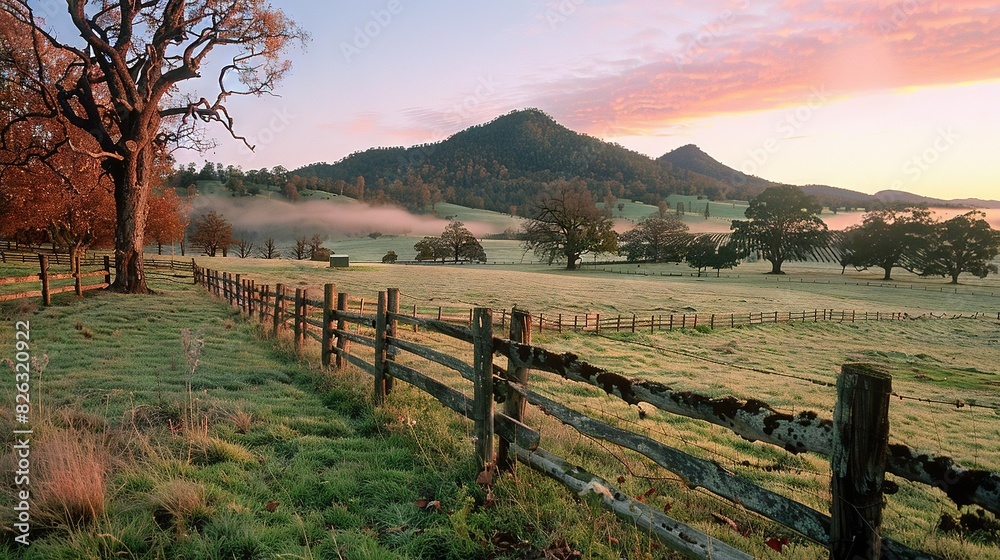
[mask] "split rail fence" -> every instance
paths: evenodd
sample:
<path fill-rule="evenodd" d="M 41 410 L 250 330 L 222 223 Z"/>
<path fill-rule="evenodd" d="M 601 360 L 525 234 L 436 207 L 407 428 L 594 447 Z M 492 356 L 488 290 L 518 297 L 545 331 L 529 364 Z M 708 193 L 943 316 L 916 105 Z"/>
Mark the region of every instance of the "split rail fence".
<path fill-rule="evenodd" d="M 74 263 L 67 260 L 65 264 L 71 264 L 71 272 L 61 273 L 52 273 L 49 269 L 51 256 L 41 253 L 36 255 L 39 266 L 39 273 L 27 276 L 0 278 L 0 285 L 40 284 L 40 289 L 0 295 L 0 302 L 26 298 L 41 297 L 43 305 L 51 305 L 51 295 L 73 291 L 79 297 L 86 291 L 108 287 L 111 282 L 111 272 L 110 257 L 104 255 L 101 269 L 90 271 L 82 271 L 83 259 L 77 258 Z M 73 279 L 73 284 L 59 287 L 53 286 L 54 281 Z M 84 279 L 98 277 L 103 279 L 101 283 L 84 284 Z"/>
<path fill-rule="evenodd" d="M 489 308 L 474 308 L 469 327 L 401 312 L 398 288 L 379 292 L 373 314 L 348 311 L 349 296 L 327 283 L 321 300 L 312 298 L 303 288 L 257 286 L 252 279 L 195 266 L 195 282 L 276 334 L 290 327 L 298 352 L 309 338 L 320 342 L 323 367 L 356 366 L 374 377 L 374 402 L 381 405 L 396 379 L 411 384 L 473 422 L 476 458 L 482 470 L 478 482 L 489 481 L 495 469 L 510 469 L 519 461 L 560 482 L 576 493 L 594 492 L 605 507 L 683 552 L 697 557 L 722 559 L 751 558 L 746 554 L 624 494 L 615 485 L 541 448 L 541 434 L 522 422 L 527 403 L 588 436 L 635 451 L 682 478 L 690 487 L 699 487 L 774 521 L 830 550 L 831 558 L 931 558 L 881 534 L 883 495 L 894 490 L 884 479 L 887 472 L 904 479 L 940 488 L 957 506 L 973 504 L 1000 515 L 1000 474 L 965 468 L 949 457 L 934 456 L 888 441 L 888 411 L 892 377 L 874 366 L 845 363 L 837 384 L 838 400 L 831 419 L 807 410 L 794 415 L 780 412 L 763 402 L 679 392 L 656 382 L 630 379 L 580 360 L 575 354 L 554 352 L 531 344 L 532 316 L 523 310 L 510 313 L 508 337 L 494 335 L 497 317 Z M 792 453 L 811 452 L 830 457 L 832 500 L 829 515 L 760 486 L 721 467 L 718 463 L 688 454 L 649 437 L 597 420 L 533 391 L 528 372 L 542 372 L 598 388 L 630 405 L 645 403 L 666 412 L 717 424 L 748 440 L 768 443 Z M 402 338 L 400 325 L 431 331 L 472 346 L 472 363 Z M 450 368 L 472 383 L 472 397 L 399 361 L 404 352 Z M 352 343 L 372 349 L 371 362 L 351 352 Z M 494 363 L 495 356 L 506 358 L 506 363 Z"/>

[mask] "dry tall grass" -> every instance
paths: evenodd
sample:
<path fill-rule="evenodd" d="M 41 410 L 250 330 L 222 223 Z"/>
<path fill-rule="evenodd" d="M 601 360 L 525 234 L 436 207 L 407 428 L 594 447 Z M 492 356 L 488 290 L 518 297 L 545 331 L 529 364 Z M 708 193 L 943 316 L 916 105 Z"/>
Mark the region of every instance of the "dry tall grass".
<path fill-rule="evenodd" d="M 37 443 L 37 452 L 32 467 L 37 476 L 33 517 L 37 526 L 76 526 L 90 523 L 102 517 L 105 511 L 106 483 L 110 460 L 105 440 L 101 435 L 85 431 L 55 428 L 44 432 L 43 438 Z"/>

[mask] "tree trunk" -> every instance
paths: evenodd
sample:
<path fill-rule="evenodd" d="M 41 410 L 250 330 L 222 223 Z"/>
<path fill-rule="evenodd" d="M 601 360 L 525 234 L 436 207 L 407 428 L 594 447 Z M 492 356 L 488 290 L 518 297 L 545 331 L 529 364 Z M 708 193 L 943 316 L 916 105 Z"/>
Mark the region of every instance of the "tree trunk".
<path fill-rule="evenodd" d="M 955 272 L 957 273 L 952 273 L 951 276 L 952 279 L 950 283 L 956 285 L 958 284 L 958 280 L 960 273 L 961 272 Z"/>
<path fill-rule="evenodd" d="M 785 274 L 781 270 L 781 266 L 783 263 L 783 259 L 775 259 L 771 261 L 772 265 L 772 269 L 768 274 Z"/>
<path fill-rule="evenodd" d="M 135 294 L 149 293 L 144 272 L 143 252 L 149 189 L 145 183 L 146 164 L 148 159 L 147 150 L 142 150 L 126 155 L 122 161 L 106 160 L 106 167 L 115 181 L 116 222 L 115 237 L 115 260 L 116 278 L 110 289 L 117 292 Z"/>
<path fill-rule="evenodd" d="M 577 254 L 567 254 L 567 263 L 566 270 L 577 270 L 577 262 L 580 258 L 580 254 L 576 253 Z"/>
<path fill-rule="evenodd" d="M 883 281 L 890 281 L 891 279 L 891 271 L 892 267 L 883 267 L 885 272 L 884 274 Z"/>

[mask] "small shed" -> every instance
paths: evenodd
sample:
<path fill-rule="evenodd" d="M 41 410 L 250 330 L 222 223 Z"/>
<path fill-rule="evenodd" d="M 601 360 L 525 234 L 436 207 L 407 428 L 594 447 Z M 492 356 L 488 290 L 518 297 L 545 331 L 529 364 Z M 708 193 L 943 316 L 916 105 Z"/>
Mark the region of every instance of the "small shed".
<path fill-rule="evenodd" d="M 346 268 L 350 266 L 350 262 L 349 255 L 343 254 L 335 254 L 330 256 L 330 267 L 342 268 Z"/>

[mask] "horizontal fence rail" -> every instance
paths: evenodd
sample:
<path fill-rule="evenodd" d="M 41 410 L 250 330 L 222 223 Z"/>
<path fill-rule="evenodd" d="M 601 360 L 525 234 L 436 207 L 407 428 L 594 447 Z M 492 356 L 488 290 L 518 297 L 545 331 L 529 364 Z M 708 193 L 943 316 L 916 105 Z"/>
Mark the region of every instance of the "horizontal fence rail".
<path fill-rule="evenodd" d="M 85 271 L 81 268 L 85 264 L 82 258 L 66 261 L 70 266 L 70 272 L 62 273 L 54 273 L 49 270 L 51 255 L 40 253 L 34 256 L 39 266 L 39 273 L 34 275 L 15 277 L 0 278 L 0 285 L 9 285 L 38 284 L 40 289 L 23 291 L 0 295 L 0 302 L 40 297 L 44 306 L 51 305 L 51 296 L 62 293 L 73 292 L 78 296 L 82 296 L 86 291 L 107 288 L 112 283 L 110 259 L 107 255 L 101 259 L 103 267 L 97 270 Z M 69 279 L 75 280 L 72 285 L 58 286 L 53 286 L 53 282 Z M 87 278 L 102 278 L 100 283 L 83 283 Z"/>
<path fill-rule="evenodd" d="M 635 451 L 682 478 L 690 487 L 699 487 L 781 524 L 809 540 L 830 548 L 832 558 L 870 557 L 921 558 L 930 557 L 880 534 L 882 481 L 885 473 L 939 488 L 958 505 L 974 504 L 1000 515 L 1000 474 L 961 466 L 954 458 L 926 454 L 902 444 L 888 444 L 887 414 L 892 378 L 871 366 L 846 364 L 838 380 L 838 405 L 832 418 L 823 418 L 818 412 L 781 413 L 762 401 L 700 395 L 643 379 L 631 379 L 585 362 L 573 353 L 558 353 L 531 344 L 532 329 L 545 327 L 544 319 L 519 310 L 497 316 L 488 308 L 475 308 L 470 317 L 451 320 L 440 310 L 434 318 L 419 316 L 416 310 L 400 310 L 398 289 L 383 291 L 367 313 L 363 301 L 352 311 L 350 296 L 326 284 L 323 299 L 311 299 L 307 290 L 257 285 L 246 277 L 195 267 L 195 282 L 277 333 L 290 328 L 299 352 L 307 337 L 320 342 L 323 365 L 341 368 L 349 363 L 374 376 L 374 402 L 381 403 L 397 380 L 408 382 L 471 421 L 481 479 L 489 480 L 495 469 L 512 468 L 516 460 L 559 481 L 577 493 L 595 493 L 605 507 L 645 528 L 676 549 L 705 558 L 748 558 L 738 551 L 627 496 L 599 476 L 591 474 L 540 448 L 541 433 L 523 423 L 524 406 L 531 405 L 588 437 Z M 595 387 L 631 406 L 646 403 L 664 412 L 705 421 L 727 429 L 747 440 L 764 442 L 793 453 L 814 452 L 830 458 L 834 493 L 830 514 L 820 512 L 730 472 L 712 460 L 699 458 L 649 437 L 599 420 L 533 391 L 528 376 L 532 371 Z M 400 337 L 402 326 L 439 334 L 469 345 L 470 361 Z M 399 361 L 402 355 L 412 355 L 453 370 L 472 385 L 472 396 Z M 808 316 L 817 320 L 845 320 L 846 312 L 825 312 Z M 373 357 L 367 360 L 351 352 L 352 344 L 369 348 Z M 871 446 L 853 445 L 862 436 L 848 434 L 853 430 L 882 444 Z M 493 336 L 497 324 L 510 326 L 509 336 Z M 849 505 L 862 494 L 870 506 L 861 509 Z M 843 464 L 865 465 L 864 474 L 839 467 Z M 868 383 L 883 383 L 880 389 L 853 390 Z M 860 402 L 859 395 L 872 402 L 884 401 L 884 407 Z M 859 553 L 854 543 L 865 543 L 867 552 Z M 495 355 L 506 359 L 506 366 L 494 363 Z M 885 426 L 883 435 L 870 426 Z M 864 415 L 866 424 L 854 424 Z M 868 446 L 882 451 L 869 454 Z"/>

